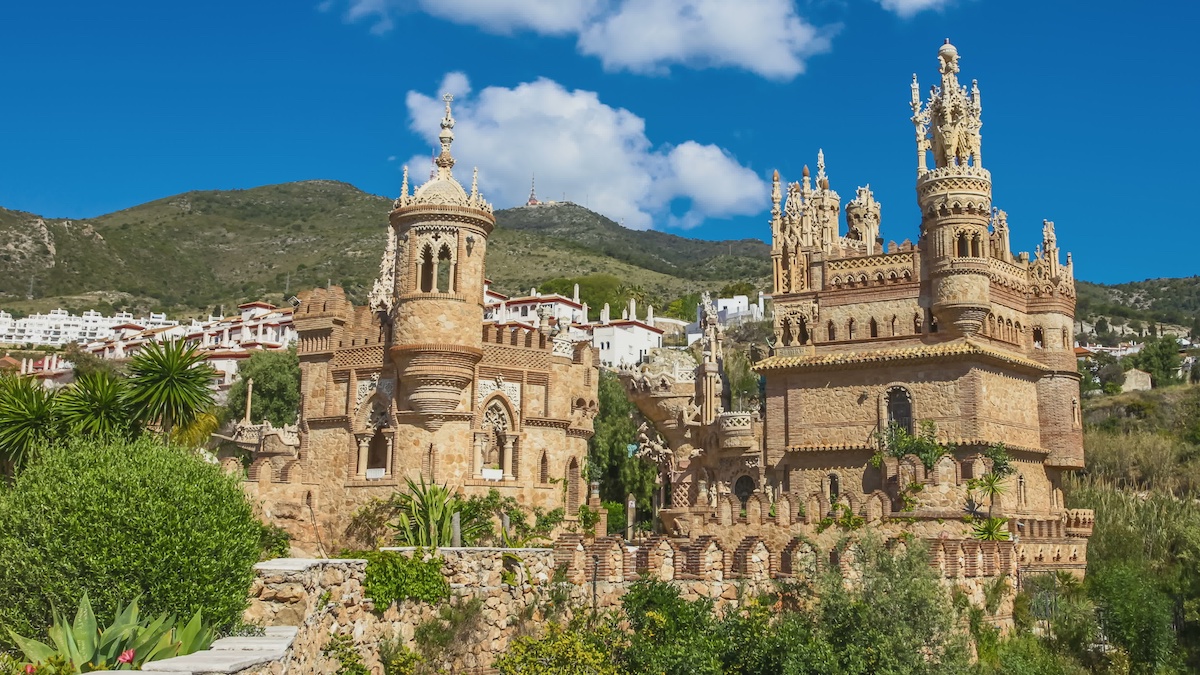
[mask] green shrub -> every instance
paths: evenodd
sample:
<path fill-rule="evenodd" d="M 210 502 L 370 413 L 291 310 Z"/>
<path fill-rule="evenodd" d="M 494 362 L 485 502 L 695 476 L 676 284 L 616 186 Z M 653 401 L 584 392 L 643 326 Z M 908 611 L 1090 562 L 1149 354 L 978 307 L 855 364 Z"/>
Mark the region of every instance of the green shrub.
<path fill-rule="evenodd" d="M 291 552 L 290 534 L 282 528 L 274 524 L 261 523 L 260 539 L 261 560 L 266 560 L 289 557 Z"/>
<path fill-rule="evenodd" d="M 504 675 L 540 675 L 551 673 L 558 675 L 617 675 L 618 671 L 608 658 L 607 654 L 588 642 L 580 630 L 567 629 L 555 623 L 550 623 L 544 635 L 536 638 L 530 636 L 520 637 L 513 641 L 506 652 L 493 665 Z"/>
<path fill-rule="evenodd" d="M 189 615 L 199 611 L 219 629 L 236 624 L 245 605 L 254 565 L 259 559 L 261 528 L 237 480 L 223 474 L 220 468 L 177 448 L 166 447 L 150 437 L 134 441 L 98 442 L 78 439 L 44 449 L 39 460 L 28 467 L 10 489 L 0 494 L 0 624 L 24 635 L 41 634 L 53 619 L 52 608 L 75 607 L 87 592 L 101 622 L 113 619 L 121 602 L 141 596 L 144 612 Z"/>
<path fill-rule="evenodd" d="M 434 555 L 426 559 L 423 549 L 418 549 L 410 556 L 388 551 L 369 551 L 359 554 L 368 561 L 365 578 L 364 589 L 366 596 L 372 599 L 380 610 L 386 609 L 391 603 L 409 599 L 435 604 L 449 597 L 450 588 L 442 572 L 443 559 Z"/>
<path fill-rule="evenodd" d="M 338 669 L 333 672 L 337 675 L 370 675 L 371 671 L 365 665 L 361 655 L 355 647 L 352 637 L 346 635 L 336 634 L 331 637 L 322 651 L 322 655 L 339 663 Z"/>

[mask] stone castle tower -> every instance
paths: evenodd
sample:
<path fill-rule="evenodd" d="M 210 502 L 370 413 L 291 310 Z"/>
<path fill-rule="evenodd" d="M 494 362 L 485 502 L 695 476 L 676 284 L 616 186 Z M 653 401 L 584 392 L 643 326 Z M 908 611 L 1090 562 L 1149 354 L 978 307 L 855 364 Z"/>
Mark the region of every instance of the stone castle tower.
<path fill-rule="evenodd" d="M 751 538 L 763 542 L 784 568 L 788 550 L 833 548 L 847 534 L 828 522 L 851 515 L 893 537 L 905 532 L 926 538 L 948 575 L 961 574 L 971 556 L 1011 560 L 1016 570 L 1084 569 L 1092 512 L 1065 508 L 1061 487 L 1064 472 L 1083 467 L 1082 425 L 1072 336 L 1075 290 L 1070 254 L 1063 264 L 1052 223 L 1045 221 L 1035 255 L 1011 253 L 1006 213 L 993 207 L 992 179 L 981 159 L 982 101 L 978 84 L 960 85 L 958 50 L 947 41 L 938 52 L 940 82 L 923 102 L 914 75 L 911 105 L 917 148 L 918 242 L 885 243 L 881 235 L 882 207 L 867 186 L 845 205 L 846 230 L 840 228 L 841 202 L 826 173 L 823 153 L 818 153 L 815 183 L 806 166 L 799 182 L 785 186 L 774 173 L 771 215 L 775 337 L 769 354 L 754 366 L 765 381 L 765 401 L 759 411 L 719 411 L 714 421 L 695 414 L 711 387 L 666 354 L 625 378 L 634 399 L 656 428 L 643 435 L 645 454 L 659 461 L 671 490 L 671 505 L 660 513 L 666 527 L 675 534 L 719 539 L 727 551 L 743 546 Z M 994 508 L 1015 538 L 982 551 L 963 518 L 972 499 L 970 481 L 991 471 L 990 449 L 1003 442 L 1015 468 Z M 927 467 L 914 454 L 899 458 L 881 450 L 890 427 L 918 435 L 924 423 L 935 424 L 939 441 L 953 450 Z M 665 401 L 679 414 L 662 415 Z"/>
<path fill-rule="evenodd" d="M 390 213 L 386 248 L 366 306 L 354 306 L 338 286 L 301 293 L 295 316 L 301 372 L 300 447 L 257 452 L 249 471 L 248 491 L 261 500 L 265 517 L 290 531 L 293 543 L 302 553 L 333 552 L 346 540 L 346 529 L 357 510 L 373 498 L 387 498 L 406 487 L 406 479 L 445 484 L 465 495 L 483 495 L 493 488 L 528 507 L 563 508 L 570 522 L 587 496 L 581 473 L 597 408 L 598 356 L 590 344 L 573 342 L 545 317 L 538 328 L 484 321 L 484 263 L 488 239 L 495 226 L 492 206 L 482 197 L 474 179 L 469 192 L 454 178 L 452 97 L 447 95 L 435 173 L 410 195 L 406 168 L 401 191 Z"/>

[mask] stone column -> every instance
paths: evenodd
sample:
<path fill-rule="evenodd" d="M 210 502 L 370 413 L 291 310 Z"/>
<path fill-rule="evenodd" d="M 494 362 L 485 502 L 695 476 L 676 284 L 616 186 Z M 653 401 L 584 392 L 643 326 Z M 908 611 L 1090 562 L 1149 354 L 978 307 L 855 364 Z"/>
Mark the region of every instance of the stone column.
<path fill-rule="evenodd" d="M 385 475 L 390 477 L 392 474 L 393 460 L 393 445 L 394 435 L 390 433 L 386 437 Z M 432 460 L 431 462 L 431 475 L 432 473 Z"/>
<path fill-rule="evenodd" d="M 357 438 L 358 446 L 358 460 L 355 472 L 356 478 L 365 478 L 365 472 L 367 467 L 370 439 L 370 436 L 361 436 Z"/>
<path fill-rule="evenodd" d="M 504 440 L 504 445 L 502 461 L 503 477 L 504 480 L 513 480 L 513 453 L 515 437 L 506 434 Z"/>
<path fill-rule="evenodd" d="M 483 461 L 483 437 L 478 433 L 474 434 L 473 449 L 474 465 L 473 463 L 472 475 L 478 477 L 482 477 Z"/>

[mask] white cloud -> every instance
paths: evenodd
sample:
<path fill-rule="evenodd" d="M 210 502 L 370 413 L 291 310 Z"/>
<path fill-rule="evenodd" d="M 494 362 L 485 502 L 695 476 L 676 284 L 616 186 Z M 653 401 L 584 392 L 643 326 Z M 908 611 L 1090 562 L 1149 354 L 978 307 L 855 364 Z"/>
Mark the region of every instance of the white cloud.
<path fill-rule="evenodd" d="M 594 91 L 570 90 L 544 77 L 512 88 L 490 87 L 454 102 L 456 174 L 461 182 L 469 185 L 472 166 L 480 166 L 480 190 L 499 208 L 525 203 L 531 175 L 536 173 L 539 199 L 563 199 L 583 204 L 633 228 L 648 229 L 657 223 L 691 228 L 706 219 L 762 213 L 768 204 L 769 194 L 767 183 L 721 148 L 689 140 L 674 146 L 653 144 L 645 134 L 645 121 L 630 111 L 605 105 Z M 406 100 L 411 128 L 434 147 L 444 106 L 440 98 L 410 90 Z M 414 184 L 422 183 L 430 166 L 429 155 L 417 155 L 409 162 Z M 446 75 L 442 84 L 468 84 L 459 72 Z M 678 218 L 671 216 L 672 206 L 685 212 Z"/>
<path fill-rule="evenodd" d="M 883 8 L 894 13 L 903 18 L 908 18 L 926 10 L 940 10 L 952 2 L 952 0 L 877 0 Z"/>
<path fill-rule="evenodd" d="M 476 26 L 498 34 L 526 30 L 545 35 L 576 36 L 579 52 L 600 58 L 606 69 L 661 74 L 672 66 L 741 68 L 773 79 L 789 79 L 804 71 L 806 57 L 828 51 L 837 26 L 816 28 L 797 13 L 795 0 L 542 0 L 347 0 L 345 17 L 348 22 L 371 21 L 373 33 L 384 33 L 394 28 L 394 17 L 405 11 L 416 10 L 457 23 Z M 944 0 L 879 0 L 886 3 L 940 2 Z"/>
<path fill-rule="evenodd" d="M 606 68 L 613 70 L 625 69 L 637 72 L 664 72 L 671 63 L 702 67 L 729 66 L 742 68 L 766 77 L 786 79 L 804 72 L 804 58 L 830 49 L 830 30 L 818 30 L 798 15 L 791 0 L 625 0 L 617 11 L 587 26 L 579 38 L 579 51 L 600 58 Z"/>

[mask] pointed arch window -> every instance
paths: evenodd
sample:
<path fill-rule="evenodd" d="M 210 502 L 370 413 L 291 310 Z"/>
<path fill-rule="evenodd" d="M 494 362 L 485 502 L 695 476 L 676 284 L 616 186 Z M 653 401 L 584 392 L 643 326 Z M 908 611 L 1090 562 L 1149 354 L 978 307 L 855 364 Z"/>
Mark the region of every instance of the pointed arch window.
<path fill-rule="evenodd" d="M 827 328 L 828 340 L 831 341 L 836 341 L 836 329 L 835 325 L 832 320 L 828 322 Z"/>
<path fill-rule="evenodd" d="M 869 327 L 870 337 L 874 338 L 878 337 L 879 332 L 878 327 L 877 321 L 872 317 L 869 322 Z"/>
<path fill-rule="evenodd" d="M 454 270 L 454 265 L 451 250 L 448 244 L 443 244 L 439 250 L 436 266 L 435 266 L 437 278 L 436 291 L 446 293 L 453 292 Z"/>
<path fill-rule="evenodd" d="M 909 434 L 913 433 L 913 422 L 912 399 L 911 393 L 906 388 L 897 386 L 889 389 L 886 395 L 887 421 L 889 426 L 895 426 L 904 430 Z"/>

